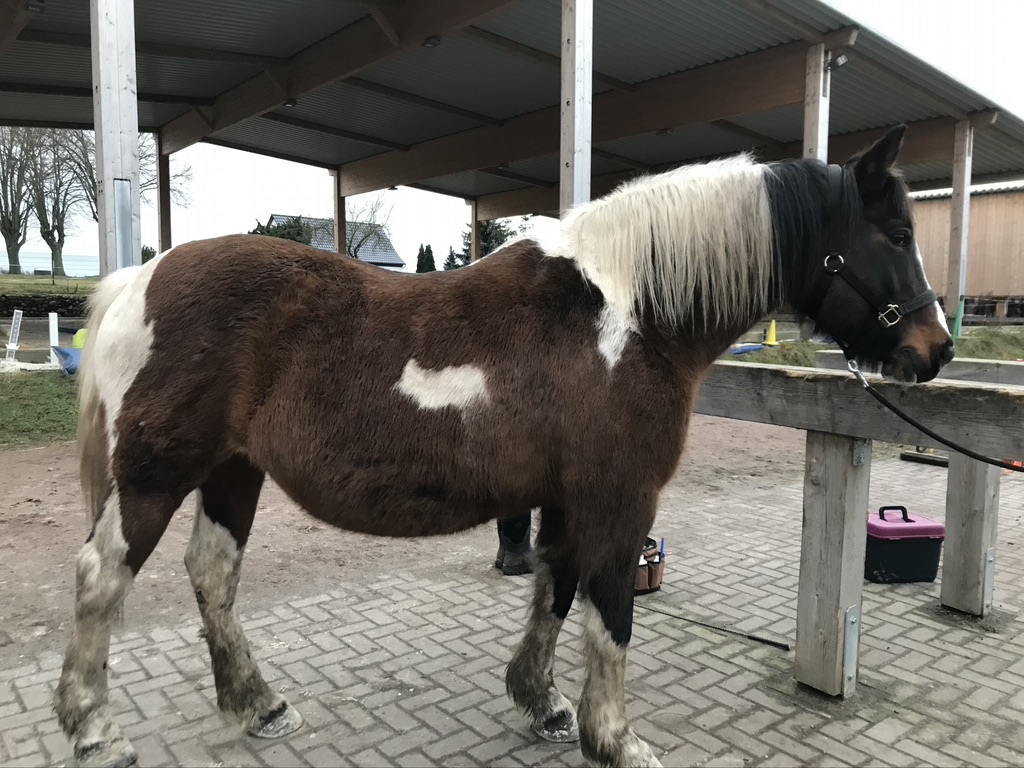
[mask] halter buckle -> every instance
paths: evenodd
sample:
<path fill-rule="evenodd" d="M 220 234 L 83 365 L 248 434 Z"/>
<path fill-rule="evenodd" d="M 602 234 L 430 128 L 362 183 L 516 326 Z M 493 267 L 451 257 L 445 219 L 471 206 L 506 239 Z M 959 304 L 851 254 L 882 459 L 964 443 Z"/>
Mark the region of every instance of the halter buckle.
<path fill-rule="evenodd" d="M 825 257 L 824 264 L 825 271 L 831 274 L 837 274 L 843 268 L 845 263 L 842 255 L 837 252 L 832 252 Z M 832 266 L 833 259 L 836 263 Z"/>
<path fill-rule="evenodd" d="M 899 306 L 894 304 L 889 304 L 887 309 L 879 313 L 878 319 L 887 329 L 897 324 L 903 317 L 899 309 Z"/>

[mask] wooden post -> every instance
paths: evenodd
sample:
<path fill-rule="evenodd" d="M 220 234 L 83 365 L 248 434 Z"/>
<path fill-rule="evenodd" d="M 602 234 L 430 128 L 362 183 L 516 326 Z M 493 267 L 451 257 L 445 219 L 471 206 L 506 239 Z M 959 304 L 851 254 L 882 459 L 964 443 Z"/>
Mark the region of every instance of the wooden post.
<path fill-rule="evenodd" d="M 167 252 L 172 246 L 171 207 L 170 173 L 169 166 L 169 155 L 162 152 L 162 138 L 158 132 L 155 136 L 156 146 L 157 174 L 157 206 L 159 233 L 158 248 L 159 253 Z"/>
<path fill-rule="evenodd" d="M 828 145 L 830 86 L 830 71 L 827 65 L 831 55 L 826 51 L 824 43 L 816 43 L 807 49 L 804 112 L 803 157 L 818 159 L 828 163 Z"/>
<path fill-rule="evenodd" d="M 871 441 L 809 430 L 807 434 L 800 572 L 798 591 L 795 675 L 799 682 L 830 695 L 849 696 L 854 692 L 857 678 L 858 649 L 861 621 L 860 610 L 866 542 L 866 522 L 870 473 Z"/>
<path fill-rule="evenodd" d="M 139 143 L 135 55 L 135 28 L 133 0 L 90 0 L 92 69 L 97 177 L 97 210 L 99 229 L 100 273 L 104 274 L 141 262 L 140 204 L 138 147 Z"/>
<path fill-rule="evenodd" d="M 959 121 L 955 127 L 953 171 L 953 187 L 951 205 L 950 241 L 947 283 L 944 306 L 948 322 L 952 328 L 966 290 L 966 273 L 968 254 L 968 242 L 970 211 L 970 197 L 969 190 L 971 181 L 973 146 L 973 125 L 968 121 Z"/>
<path fill-rule="evenodd" d="M 980 617 L 985 615 L 991 610 L 994 579 L 995 555 L 999 494 L 1000 469 L 966 457 L 957 452 L 951 452 L 949 458 L 946 503 L 946 533 L 941 582 L 941 605 Z"/>
<path fill-rule="evenodd" d="M 482 252 L 482 239 L 481 224 L 478 218 L 479 211 L 476 199 L 469 201 L 471 209 L 471 263 L 479 260 L 484 255 Z"/>
<path fill-rule="evenodd" d="M 341 168 L 331 170 L 333 181 L 334 211 L 334 239 L 337 253 L 348 256 L 347 247 L 347 224 L 346 199 L 341 190 L 341 183 L 342 173 Z"/>
<path fill-rule="evenodd" d="M 562 214 L 579 204 L 590 200 L 593 84 L 592 78 L 593 62 L 593 0 L 562 0 L 561 103 L 560 180 L 559 210 Z"/>

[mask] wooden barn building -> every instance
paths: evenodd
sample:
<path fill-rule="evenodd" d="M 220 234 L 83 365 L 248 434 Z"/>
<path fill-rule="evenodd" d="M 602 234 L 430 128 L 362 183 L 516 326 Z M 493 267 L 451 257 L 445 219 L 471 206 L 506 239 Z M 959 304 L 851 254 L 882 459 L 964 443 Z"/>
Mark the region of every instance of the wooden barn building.
<path fill-rule="evenodd" d="M 996 318 L 1018 318 L 1024 323 L 1024 181 L 972 189 L 970 199 L 970 220 L 966 266 L 965 315 Z M 930 282 L 936 286 L 946 285 L 949 260 L 951 190 L 915 193 L 915 231 Z"/>

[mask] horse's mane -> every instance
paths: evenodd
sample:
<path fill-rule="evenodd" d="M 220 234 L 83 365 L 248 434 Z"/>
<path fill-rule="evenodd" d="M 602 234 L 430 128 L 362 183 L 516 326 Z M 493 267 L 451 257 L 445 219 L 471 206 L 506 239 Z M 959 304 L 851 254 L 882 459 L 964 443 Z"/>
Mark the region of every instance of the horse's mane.
<path fill-rule="evenodd" d="M 584 275 L 600 289 L 608 303 L 633 319 L 647 309 L 659 320 L 673 327 L 688 321 L 702 321 L 706 324 L 728 323 L 768 309 L 773 247 L 772 215 L 764 178 L 765 168 L 746 154 L 629 180 L 608 195 L 570 211 L 562 222 L 555 254 L 575 259 Z"/>

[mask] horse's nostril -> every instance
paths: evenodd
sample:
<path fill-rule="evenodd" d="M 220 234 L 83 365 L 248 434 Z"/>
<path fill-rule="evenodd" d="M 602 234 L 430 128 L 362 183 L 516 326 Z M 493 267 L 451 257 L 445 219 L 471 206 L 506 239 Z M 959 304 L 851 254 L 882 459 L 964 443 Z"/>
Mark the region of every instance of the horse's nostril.
<path fill-rule="evenodd" d="M 939 352 L 939 360 L 941 365 L 947 364 L 953 360 L 955 356 L 955 350 L 953 342 L 949 340 Z"/>

